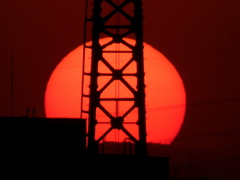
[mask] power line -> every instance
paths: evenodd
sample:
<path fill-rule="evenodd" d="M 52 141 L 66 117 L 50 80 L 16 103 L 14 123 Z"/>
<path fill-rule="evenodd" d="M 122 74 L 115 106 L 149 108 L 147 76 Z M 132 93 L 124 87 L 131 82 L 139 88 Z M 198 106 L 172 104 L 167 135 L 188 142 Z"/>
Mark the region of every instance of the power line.
<path fill-rule="evenodd" d="M 235 101 L 240 101 L 240 97 L 233 97 L 229 98 L 217 99 L 204 101 L 192 102 L 184 104 L 179 104 L 167 106 L 156 107 L 147 109 L 149 111 L 157 111 L 169 109 L 181 108 L 183 107 L 200 106 L 214 104 L 230 102 Z"/>
<path fill-rule="evenodd" d="M 179 104 L 167 106 L 163 106 L 151 108 L 146 108 L 147 112 L 158 111 L 166 110 L 169 109 L 173 109 L 186 107 L 201 106 L 215 104 L 231 102 L 240 101 L 240 97 L 233 97 L 229 98 L 217 99 L 204 101 L 192 102 L 184 104 Z M 97 117 L 100 117 L 104 114 L 102 113 L 97 115 Z M 133 110 L 131 113 L 136 113 L 138 112 Z"/>
<path fill-rule="evenodd" d="M 214 164 L 218 164 L 230 162 L 238 162 L 240 161 L 240 157 L 233 157 L 231 158 L 221 159 L 209 161 L 199 162 L 193 163 L 190 165 L 197 167 L 195 166 L 200 166 Z M 182 167 L 189 167 L 189 164 L 183 164 L 181 165 L 177 165 L 170 168 L 173 169 L 174 169 Z"/>
<path fill-rule="evenodd" d="M 212 133 L 197 135 L 189 136 L 181 137 L 177 137 L 174 141 L 178 141 L 193 140 L 197 139 L 206 138 L 221 136 L 225 136 L 235 134 L 239 134 L 240 132 L 240 128 L 239 130 L 225 131 Z M 169 141 L 173 141 L 173 139 L 175 138 L 171 138 L 167 139 L 164 139 L 158 140 L 159 142 L 162 141 L 166 142 Z"/>

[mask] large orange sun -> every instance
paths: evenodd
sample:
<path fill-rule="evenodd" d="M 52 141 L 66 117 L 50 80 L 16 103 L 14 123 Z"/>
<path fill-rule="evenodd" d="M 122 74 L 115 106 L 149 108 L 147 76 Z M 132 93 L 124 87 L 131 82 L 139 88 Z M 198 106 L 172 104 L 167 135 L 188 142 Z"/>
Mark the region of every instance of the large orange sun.
<path fill-rule="evenodd" d="M 167 58 L 158 51 L 144 42 L 144 60 L 146 92 L 146 107 L 147 141 L 149 142 L 165 144 L 170 144 L 177 135 L 182 125 L 184 119 L 186 104 L 186 96 L 183 83 L 177 71 Z M 80 112 L 81 88 L 82 72 L 83 46 L 81 45 L 68 54 L 58 65 L 53 72 L 48 82 L 45 94 L 45 107 L 46 117 L 51 118 L 80 118 Z M 104 97 L 116 96 L 116 92 L 123 95 L 127 91 L 115 82 L 115 87 L 110 87 L 109 91 L 103 94 Z M 106 141 L 112 141 L 116 140 L 121 141 L 126 137 L 122 132 L 111 132 L 107 137 Z M 115 62 L 118 58 L 118 66 L 121 66 L 122 60 L 130 58 L 122 55 L 117 56 L 109 54 L 107 58 L 111 59 Z M 97 125 L 96 136 L 100 137 L 109 126 L 106 124 L 104 125 Z M 137 125 L 126 125 L 125 127 L 137 138 Z M 137 113 L 134 111 L 127 116 L 126 121 L 137 121 L 136 117 Z M 90 67 L 89 62 L 91 54 L 90 50 L 86 50 L 86 62 L 85 66 L 87 70 Z M 100 110 L 97 114 L 97 118 L 99 122 L 108 120 Z M 119 112 L 120 114 L 128 108 L 129 104 L 119 105 Z M 103 64 L 99 64 L 99 71 L 106 72 L 107 68 Z M 124 72 L 128 73 L 135 71 L 134 66 L 129 66 Z M 114 112 L 116 108 L 110 104 L 106 106 L 110 112 Z M 112 39 L 104 38 L 100 41 L 103 45 Z M 106 79 L 100 79 L 99 84 L 100 86 L 108 80 Z M 107 47 L 107 50 L 112 50 L 117 47 L 114 45 Z M 124 39 L 131 44 L 134 44 L 134 40 L 130 39 Z M 122 50 L 127 48 L 120 44 L 118 48 Z M 84 89 L 88 90 L 87 81 L 86 79 Z M 128 83 L 134 83 L 134 80 L 128 79 Z M 84 103 L 84 108 L 88 109 L 88 104 Z M 117 86 L 119 89 L 115 90 Z"/>

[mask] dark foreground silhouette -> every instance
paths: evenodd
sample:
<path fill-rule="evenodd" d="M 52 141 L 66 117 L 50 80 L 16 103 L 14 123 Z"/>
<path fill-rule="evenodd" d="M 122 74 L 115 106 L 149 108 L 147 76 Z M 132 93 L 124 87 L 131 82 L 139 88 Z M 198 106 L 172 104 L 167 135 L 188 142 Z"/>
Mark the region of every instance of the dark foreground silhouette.
<path fill-rule="evenodd" d="M 93 155 L 87 153 L 86 148 L 86 124 L 84 120 L 76 119 L 55 119 L 33 118 L 27 118 L 23 117 L 19 118 L 1 117 L 1 156 L 2 172 L 5 172 L 9 176 L 15 175 L 19 176 L 42 177 L 46 177 L 67 176 L 68 179 L 71 176 L 77 177 L 81 179 L 98 178 L 120 178 L 149 179 L 169 179 L 168 164 L 168 158 L 158 157 L 142 157 L 126 154 L 126 155 L 109 152 L 105 154 Z"/>

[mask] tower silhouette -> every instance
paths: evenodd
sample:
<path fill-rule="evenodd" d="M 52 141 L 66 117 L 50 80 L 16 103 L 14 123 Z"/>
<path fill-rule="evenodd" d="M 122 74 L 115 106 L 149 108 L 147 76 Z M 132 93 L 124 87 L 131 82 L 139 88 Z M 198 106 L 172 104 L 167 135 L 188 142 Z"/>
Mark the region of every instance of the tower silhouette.
<path fill-rule="evenodd" d="M 90 70 L 88 73 L 85 69 L 85 64 L 83 61 L 83 81 L 82 87 L 86 86 L 84 79 L 89 77 L 90 81 L 88 94 L 82 88 L 82 102 L 81 117 L 86 113 L 88 117 L 87 130 L 88 141 L 88 152 L 91 154 L 98 154 L 98 145 L 112 130 L 117 129 L 123 131 L 131 141 L 133 141 L 135 145 L 135 154 L 141 156 L 146 156 L 147 154 L 146 138 L 145 95 L 144 73 L 143 44 L 143 29 L 142 0 L 92 0 L 92 18 L 86 18 L 86 23 L 88 22 L 92 23 L 91 32 L 92 32 L 91 37 L 92 44 L 90 46 L 86 45 L 86 37 L 84 47 L 91 50 Z M 111 84 L 115 84 L 118 89 L 120 83 L 127 88 L 131 95 L 127 97 L 120 97 L 117 92 L 115 97 L 103 97 L 102 95 Z M 109 125 L 108 129 L 99 137 L 97 139 L 95 133 L 96 127 L 103 123 L 98 121 L 97 114 L 97 109 L 101 110 L 108 118 L 110 122 L 103 122 Z M 124 66 L 114 66 L 103 54 L 112 54 L 112 57 L 122 57 L 120 56 L 127 53 L 130 58 L 126 61 L 124 61 Z M 136 125 L 138 130 L 138 137 L 133 136 L 131 132 L 125 127 L 126 123 Z M 119 115 L 119 104 L 123 102 L 131 102 L 132 106 Z M 125 118 L 134 110 L 137 110 L 137 121 L 129 122 L 125 122 Z M 104 104 L 114 102 L 116 111 L 113 115 L 109 110 Z M 111 77 L 103 86 L 99 87 L 99 79 L 102 77 Z M 127 73 L 123 72 L 134 63 L 136 67 L 136 72 Z M 109 71 L 99 73 L 99 65 L 100 63 L 105 65 Z M 128 77 L 132 77 L 136 79 L 136 87 L 125 79 Z M 102 44 L 100 41 L 102 35 L 110 38 L 109 42 Z M 89 107 L 87 110 L 83 108 L 83 99 L 88 99 Z M 125 37 L 131 36 L 134 40 L 134 44 L 129 43 Z M 116 49 L 112 50 L 108 50 L 108 46 L 115 45 Z M 120 43 L 128 49 L 121 50 L 119 47 Z M 105 6 L 109 7 L 107 11 L 104 11 Z M 121 62 L 122 58 L 118 58 L 117 61 Z M 87 6 L 89 3 L 87 0 Z M 122 21 L 119 19 L 125 19 Z"/>

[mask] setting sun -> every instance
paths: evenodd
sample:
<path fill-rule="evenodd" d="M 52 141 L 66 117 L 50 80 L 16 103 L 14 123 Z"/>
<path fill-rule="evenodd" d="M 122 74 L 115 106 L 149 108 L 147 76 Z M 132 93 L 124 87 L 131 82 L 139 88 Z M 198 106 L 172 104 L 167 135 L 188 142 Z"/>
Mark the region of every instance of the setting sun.
<path fill-rule="evenodd" d="M 184 119 L 186 100 L 186 96 L 182 80 L 174 66 L 169 62 L 167 58 L 158 51 L 144 42 L 144 60 L 146 92 L 146 108 L 147 142 L 151 142 L 165 144 L 170 144 L 177 135 L 182 125 Z M 82 68 L 83 50 L 83 46 L 81 45 L 67 55 L 58 65 L 53 72 L 48 82 L 45 94 L 45 107 L 46 117 L 50 118 L 54 117 L 75 118 L 80 118 Z M 131 96 L 126 88 L 118 82 L 110 85 L 102 95 L 102 97 L 122 97 Z M 123 66 L 129 55 L 118 55 L 106 54 L 106 59 L 111 59 L 109 63 L 115 64 L 116 68 L 119 68 Z M 106 139 L 108 141 L 113 141 L 118 140 L 121 142 L 127 136 L 120 132 L 110 132 Z M 120 115 L 124 112 L 131 106 L 131 102 L 127 102 L 118 104 L 118 114 Z M 96 136 L 100 137 L 109 126 L 108 124 L 99 124 L 96 128 Z M 134 110 L 126 117 L 125 122 L 137 122 L 137 114 Z M 136 125 L 130 124 L 126 124 L 125 127 L 137 138 L 137 129 Z M 110 120 L 99 110 L 97 113 L 97 118 L 98 122 L 105 122 Z M 85 69 L 87 70 L 90 66 L 91 51 L 89 49 L 86 53 L 86 60 Z M 116 108 L 114 104 L 106 104 L 104 105 L 112 114 L 116 113 Z M 135 68 L 134 64 L 124 70 L 125 73 L 134 73 Z M 108 68 L 103 64 L 99 64 L 99 72 L 108 72 Z M 107 76 L 99 80 L 99 87 L 103 86 L 108 80 Z M 126 81 L 134 87 L 135 79 L 127 76 Z M 104 44 L 110 41 L 110 38 L 102 38 L 100 43 Z M 84 91 L 88 91 L 88 80 L 85 78 Z M 126 50 L 124 45 L 120 44 L 117 48 L 122 50 Z M 112 50 L 117 47 L 114 45 L 107 47 L 107 50 Z M 83 102 L 84 109 L 88 109 L 88 102 Z M 134 40 L 125 38 L 125 40 L 131 44 L 133 44 Z"/>

